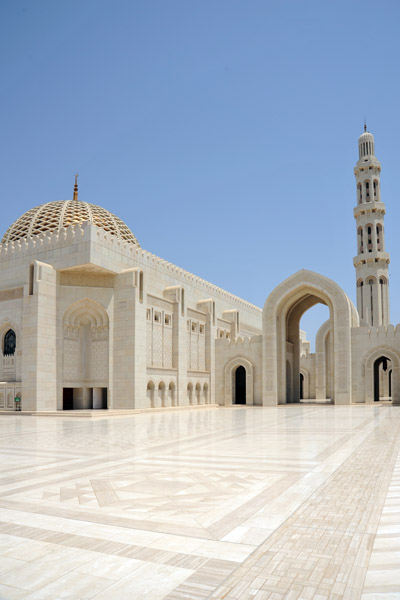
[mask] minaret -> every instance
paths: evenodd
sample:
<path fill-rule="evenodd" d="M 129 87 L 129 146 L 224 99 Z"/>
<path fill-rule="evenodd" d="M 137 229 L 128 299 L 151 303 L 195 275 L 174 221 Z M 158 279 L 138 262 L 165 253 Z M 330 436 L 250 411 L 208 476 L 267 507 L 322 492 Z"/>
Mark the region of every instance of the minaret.
<path fill-rule="evenodd" d="M 353 212 L 357 225 L 357 255 L 353 260 L 356 271 L 357 295 L 357 308 L 360 316 L 361 324 L 373 327 L 389 324 L 388 265 L 390 261 L 389 254 L 385 252 L 384 239 L 384 224 L 385 206 L 380 197 L 380 178 L 381 166 L 374 153 L 374 136 L 368 131 L 365 123 L 363 133 L 358 139 L 359 153 L 359 159 L 354 169 L 357 185 L 357 205 Z"/>

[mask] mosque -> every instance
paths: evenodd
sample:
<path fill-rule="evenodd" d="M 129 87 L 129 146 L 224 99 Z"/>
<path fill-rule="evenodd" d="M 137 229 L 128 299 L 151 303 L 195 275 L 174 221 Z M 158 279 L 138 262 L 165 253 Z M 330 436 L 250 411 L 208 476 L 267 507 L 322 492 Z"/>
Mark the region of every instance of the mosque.
<path fill-rule="evenodd" d="M 119 410 L 208 405 L 244 404 L 266 406 L 312 400 L 341 404 L 385 402 L 400 403 L 400 327 L 389 324 L 388 254 L 385 250 L 384 235 L 385 206 L 380 197 L 380 164 L 375 155 L 374 136 L 365 129 L 358 141 L 359 159 L 355 167 L 357 202 L 354 209 L 357 237 L 357 255 L 353 260 L 356 273 L 357 309 L 339 285 L 322 275 L 302 269 L 273 289 L 262 309 L 142 249 L 129 227 L 106 209 L 79 200 L 76 179 L 73 200 L 50 202 L 28 210 L 7 229 L 0 246 L 0 411 L 9 411 L 19 407 L 24 411 L 41 413 L 65 410 L 96 409 Z M 328 305 L 330 316 L 317 332 L 315 353 L 310 353 L 310 346 L 299 326 L 303 313 L 317 303 Z"/>

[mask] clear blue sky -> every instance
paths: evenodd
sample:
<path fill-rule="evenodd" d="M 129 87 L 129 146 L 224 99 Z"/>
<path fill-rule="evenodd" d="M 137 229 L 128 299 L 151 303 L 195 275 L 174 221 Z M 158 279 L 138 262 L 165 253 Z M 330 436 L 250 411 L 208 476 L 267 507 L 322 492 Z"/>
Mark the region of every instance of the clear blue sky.
<path fill-rule="evenodd" d="M 395 1 L 373 1 L 163 0 L 0 0 L 1 137 L 0 154 L 3 232 L 21 213 L 38 204 L 72 197 L 74 173 L 79 171 L 79 198 L 105 207 L 124 219 L 146 249 L 260 306 L 277 283 L 302 267 L 317 271 L 337 281 L 354 301 L 355 277 L 352 259 L 356 251 L 355 222 L 351 213 L 356 201 L 353 168 L 358 156 L 357 141 L 366 116 L 369 130 L 374 133 L 376 153 L 382 164 L 382 198 L 386 205 L 386 249 L 390 252 L 391 322 L 400 322 L 400 250 L 397 232 L 400 216 L 397 187 L 400 152 L 399 95 L 399 38 L 400 4 Z M 301 325 L 312 332 L 320 325 L 323 312 L 313 309 Z"/>

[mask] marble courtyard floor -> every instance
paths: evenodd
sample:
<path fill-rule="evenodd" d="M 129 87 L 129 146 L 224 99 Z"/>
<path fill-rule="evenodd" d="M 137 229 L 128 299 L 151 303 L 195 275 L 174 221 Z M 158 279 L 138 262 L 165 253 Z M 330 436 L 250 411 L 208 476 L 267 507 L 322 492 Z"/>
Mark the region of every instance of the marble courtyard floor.
<path fill-rule="evenodd" d="M 400 407 L 368 406 L 291 405 L 273 408 L 241 407 L 149 413 L 132 416 L 91 419 L 10 415 L 0 417 L 0 598 L 4 600 L 87 600 L 191 600 L 338 599 L 400 599 Z"/>

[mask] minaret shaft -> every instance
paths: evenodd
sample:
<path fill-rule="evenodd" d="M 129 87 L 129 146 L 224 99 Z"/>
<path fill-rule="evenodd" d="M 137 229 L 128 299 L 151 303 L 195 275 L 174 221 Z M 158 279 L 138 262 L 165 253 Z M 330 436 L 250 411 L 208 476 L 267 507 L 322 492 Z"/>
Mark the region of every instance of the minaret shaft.
<path fill-rule="evenodd" d="M 389 310 L 388 275 L 389 254 L 385 252 L 384 233 L 384 224 L 385 206 L 381 200 L 380 193 L 380 178 L 381 166 L 374 153 L 374 138 L 372 134 L 366 131 L 366 126 L 365 131 L 359 138 L 359 159 L 354 169 L 357 186 L 357 205 L 353 212 L 357 225 L 357 255 L 353 260 L 356 271 L 357 299 L 357 307 L 362 324 L 374 327 L 386 325 L 390 322 Z"/>

